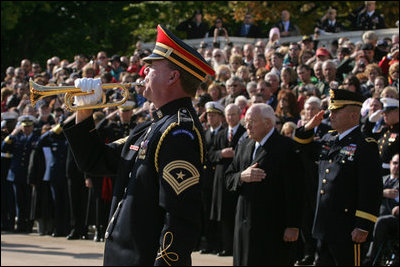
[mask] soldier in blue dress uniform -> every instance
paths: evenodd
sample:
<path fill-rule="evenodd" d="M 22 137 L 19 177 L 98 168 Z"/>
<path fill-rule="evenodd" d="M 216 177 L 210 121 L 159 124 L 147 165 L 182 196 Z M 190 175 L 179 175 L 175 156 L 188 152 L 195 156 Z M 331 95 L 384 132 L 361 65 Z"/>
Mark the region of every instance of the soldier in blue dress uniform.
<path fill-rule="evenodd" d="M 17 219 L 18 217 L 16 232 L 32 232 L 33 221 L 28 218 L 30 218 L 31 188 L 27 181 L 27 174 L 30 156 L 32 150 L 36 145 L 40 135 L 33 131 L 35 117 L 28 115 L 22 115 L 18 120 L 20 124 L 14 129 L 12 133 L 5 138 L 1 146 L 2 153 L 9 153 L 13 155 L 7 177 L 7 180 L 14 183 L 16 196 L 17 212 Z"/>
<path fill-rule="evenodd" d="M 153 115 L 155 120 L 137 125 L 127 138 L 105 145 L 103 140 L 99 139 L 95 129 L 91 110 L 81 110 L 77 112 L 75 124 L 71 123 L 64 125 L 64 131 L 70 144 L 77 163 L 81 170 L 93 175 L 117 175 L 113 193 L 110 221 L 105 234 L 104 265 L 190 265 L 192 252 L 200 235 L 201 215 L 201 195 L 200 186 L 205 154 L 205 147 L 202 127 L 192 104 L 191 100 L 200 84 L 209 75 L 214 75 L 214 71 L 199 53 L 176 37 L 164 27 L 159 24 L 156 44 L 152 54 L 143 60 L 148 64 L 144 72 L 146 84 L 143 96 L 153 102 L 157 109 Z M 94 103 L 101 99 L 102 90 L 98 79 L 78 79 L 75 85 L 85 91 L 96 91 L 93 95 L 75 97 L 78 105 Z"/>

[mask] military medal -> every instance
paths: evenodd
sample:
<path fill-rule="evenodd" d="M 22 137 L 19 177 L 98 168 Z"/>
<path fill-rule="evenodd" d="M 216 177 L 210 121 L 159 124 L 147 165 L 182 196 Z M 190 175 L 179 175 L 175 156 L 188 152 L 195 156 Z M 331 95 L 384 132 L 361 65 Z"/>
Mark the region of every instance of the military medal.
<path fill-rule="evenodd" d="M 144 140 L 146 141 L 142 141 L 140 147 L 139 153 L 138 155 L 138 159 L 143 159 L 141 160 L 145 159 L 147 150 L 147 147 L 149 140 Z"/>

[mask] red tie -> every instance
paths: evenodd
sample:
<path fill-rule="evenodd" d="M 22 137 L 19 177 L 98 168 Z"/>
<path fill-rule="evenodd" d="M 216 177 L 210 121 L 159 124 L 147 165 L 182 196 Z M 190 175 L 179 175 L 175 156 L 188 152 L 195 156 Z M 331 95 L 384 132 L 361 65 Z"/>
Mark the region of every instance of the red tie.
<path fill-rule="evenodd" d="M 233 129 L 230 129 L 229 135 L 228 138 L 229 143 L 233 142 L 232 141 L 233 135 Z"/>

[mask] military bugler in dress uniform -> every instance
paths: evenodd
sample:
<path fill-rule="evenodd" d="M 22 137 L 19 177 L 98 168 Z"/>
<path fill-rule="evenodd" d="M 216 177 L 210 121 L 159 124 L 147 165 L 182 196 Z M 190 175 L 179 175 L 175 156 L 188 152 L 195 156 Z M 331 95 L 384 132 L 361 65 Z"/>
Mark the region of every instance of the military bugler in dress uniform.
<path fill-rule="evenodd" d="M 200 180 L 204 177 L 202 173 L 205 155 L 204 134 L 191 100 L 201 82 L 209 75 L 214 75 L 214 71 L 199 53 L 184 43 L 163 27 L 159 25 L 156 45 L 151 55 L 143 60 L 149 64 L 146 68 L 146 88 L 143 95 L 153 102 L 157 109 L 153 114 L 154 120 L 136 126 L 128 137 L 106 145 L 96 137 L 92 116 L 88 116 L 87 111 L 78 111 L 76 125 L 70 124 L 65 125 L 64 129 L 79 167 L 86 172 L 95 175 L 107 175 L 118 174 L 114 188 L 110 219 L 105 235 L 106 240 L 104 259 L 104 265 L 191 265 L 190 255 L 200 235 L 201 207 Z"/>

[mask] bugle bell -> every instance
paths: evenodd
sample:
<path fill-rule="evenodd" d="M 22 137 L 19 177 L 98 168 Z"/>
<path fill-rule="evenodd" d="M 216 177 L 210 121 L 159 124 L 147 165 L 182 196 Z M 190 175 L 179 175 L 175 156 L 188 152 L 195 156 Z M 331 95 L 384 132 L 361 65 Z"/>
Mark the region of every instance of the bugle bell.
<path fill-rule="evenodd" d="M 73 105 L 73 96 L 80 96 L 93 94 L 93 92 L 86 93 L 81 91 L 81 89 L 73 86 L 43 86 L 35 83 L 31 78 L 29 82 L 30 86 L 30 98 L 32 106 L 36 105 L 37 101 L 45 97 L 54 95 L 65 94 L 65 104 L 68 110 L 73 111 L 85 109 L 95 109 L 109 107 L 113 107 L 121 105 L 126 102 L 129 96 L 129 88 L 133 86 L 145 86 L 145 81 L 129 83 L 114 83 L 102 84 L 103 93 L 101 102 L 96 104 L 80 106 Z M 123 91 L 121 93 L 123 98 L 120 100 L 115 102 L 107 103 L 106 95 L 104 91 L 108 89 L 112 89 L 114 88 L 119 88 Z"/>

